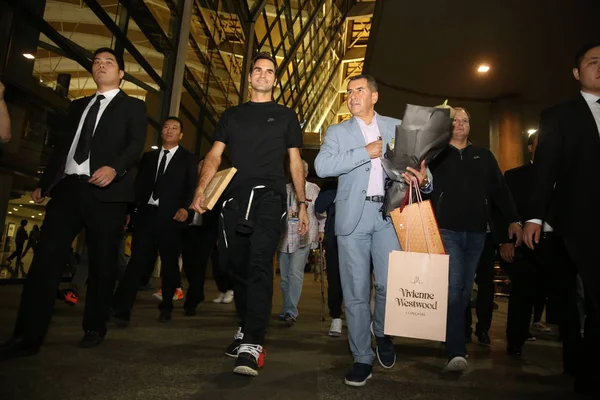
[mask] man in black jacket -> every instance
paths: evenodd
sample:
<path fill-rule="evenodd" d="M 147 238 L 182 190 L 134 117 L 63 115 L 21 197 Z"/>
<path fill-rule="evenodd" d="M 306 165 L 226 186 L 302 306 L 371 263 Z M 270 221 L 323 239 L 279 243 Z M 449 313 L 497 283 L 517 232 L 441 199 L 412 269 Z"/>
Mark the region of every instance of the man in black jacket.
<path fill-rule="evenodd" d="M 16 233 L 15 238 L 15 244 L 16 248 L 14 252 L 6 259 L 9 265 L 16 256 L 17 262 L 17 269 L 21 268 L 22 271 L 22 258 L 24 254 L 23 248 L 28 238 L 27 232 L 25 228 L 28 222 L 26 219 L 22 219 Z"/>
<path fill-rule="evenodd" d="M 327 278 L 328 286 L 327 292 L 328 306 L 332 322 L 329 331 L 329 336 L 336 337 L 341 336 L 342 330 L 342 322 L 341 317 L 343 296 L 340 276 L 337 238 L 335 234 L 335 198 L 337 191 L 337 180 L 330 180 L 324 184 L 315 202 L 315 213 L 327 213 L 327 218 L 325 224 L 325 231 L 324 242 L 326 253 Z"/>
<path fill-rule="evenodd" d="M 509 355 L 520 356 L 522 352 L 522 347 L 528 338 L 532 312 L 537 295 L 545 281 L 540 281 L 540 276 L 544 275 L 554 277 L 559 261 L 559 248 L 561 244 L 557 241 L 553 231 L 551 213 L 548 213 L 544 219 L 543 234 L 539 245 L 534 252 L 525 246 L 515 247 L 515 244 L 504 238 L 500 247 L 500 252 L 503 262 L 503 267 L 509 274 L 511 281 L 511 288 L 508 311 L 506 332 L 507 338 L 507 351 Z M 533 163 L 538 140 L 538 133 L 529 136 L 528 147 L 532 157 L 530 162 L 520 167 L 505 171 L 506 184 L 510 189 L 520 215 L 526 215 L 531 195 L 533 177 Z M 556 293 L 552 293 L 555 298 Z"/>
<path fill-rule="evenodd" d="M 145 142 L 147 118 L 144 102 L 128 96 L 118 88 L 124 73 L 124 61 L 109 47 L 95 50 L 91 73 L 98 89 L 95 95 L 72 101 L 60 141 L 55 148 L 37 188 L 32 193 L 33 202 L 41 203 L 46 195 L 52 197 L 46 207 L 46 214 L 40 238 L 22 294 L 16 325 L 10 345 L 4 355 L 25 356 L 37 353 L 44 340 L 50 321 L 57 291 L 63 269 L 67 262 L 72 242 L 82 228 L 86 228 L 90 258 L 90 267 L 83 325 L 85 334 L 79 346 L 86 348 L 93 347 L 101 343 L 107 331 L 106 326 L 116 274 L 119 238 L 124 223 L 127 204 L 134 199 L 133 177 L 127 172 L 137 160 Z"/>
<path fill-rule="evenodd" d="M 596 184 L 600 171 L 600 165 L 597 160 L 600 148 L 600 41 L 584 46 L 577 54 L 573 74 L 581 86 L 580 95 L 574 100 L 560 104 L 542 112 L 540 117 L 539 142 L 533 167 L 532 194 L 529 204 L 528 222 L 525 227 L 525 243 L 532 249 L 539 243 L 543 232 L 543 221 L 549 209 L 553 205 L 556 234 L 561 236 L 573 265 L 571 269 L 564 268 L 564 284 L 570 294 L 568 300 L 570 320 L 568 333 L 564 339 L 565 357 L 573 359 L 571 372 L 575 374 L 575 390 L 592 398 L 598 398 L 599 387 L 597 381 L 600 371 L 600 269 L 597 252 L 600 241 L 600 208 L 597 203 L 600 196 L 600 185 Z M 584 287 L 586 310 L 585 330 L 583 340 L 578 333 L 579 324 L 575 297 L 577 272 L 581 277 Z"/>
<path fill-rule="evenodd" d="M 171 116 L 164 122 L 161 132 L 162 148 L 145 153 L 141 161 L 135 183 L 136 200 L 136 212 L 133 217 L 134 227 L 131 258 L 122 280 L 115 294 L 113 304 L 113 316 L 117 324 L 124 326 L 129 324 L 131 312 L 137 293 L 141 276 L 145 268 L 154 263 L 158 253 L 160 254 L 162 283 L 162 300 L 159 306 L 159 322 L 166 322 L 172 319 L 173 296 L 180 283 L 180 273 L 178 259 L 181 252 L 181 243 L 183 230 L 193 215 L 188 208 L 192 201 L 198 174 L 197 160 L 194 155 L 179 144 L 183 136 L 183 123 L 179 118 Z"/>
<path fill-rule="evenodd" d="M 465 309 L 470 299 L 476 268 L 485 242 L 487 226 L 490 222 L 489 209 L 492 201 L 510 223 L 509 237 L 516 236 L 520 245 L 521 233 L 517 211 L 509 191 L 504 182 L 501 172 L 493 155 L 489 150 L 473 146 L 468 140 L 470 129 L 470 117 L 465 109 L 456 108 L 451 139 L 447 149 L 430 164 L 435 183 L 431 197 L 445 248 L 450 257 L 448 312 L 447 324 L 446 349 L 449 358 L 447 369 L 453 371 L 464 371 L 467 367 L 464 325 Z"/>

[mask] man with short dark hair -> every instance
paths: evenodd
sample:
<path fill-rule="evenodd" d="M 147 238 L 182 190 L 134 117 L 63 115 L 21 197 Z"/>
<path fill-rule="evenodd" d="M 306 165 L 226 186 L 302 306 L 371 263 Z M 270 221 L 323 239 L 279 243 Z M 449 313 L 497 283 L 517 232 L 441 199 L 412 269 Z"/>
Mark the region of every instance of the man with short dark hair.
<path fill-rule="evenodd" d="M 600 169 L 597 158 L 600 153 L 600 40 L 580 48 L 576 55 L 573 76 L 580 82 L 581 92 L 575 99 L 544 110 L 540 116 L 539 141 L 533 166 L 532 194 L 529 205 L 528 220 L 525 226 L 525 243 L 532 249 L 540 242 L 543 231 L 543 222 L 551 206 L 553 210 L 555 233 L 562 238 L 572 264 L 572 269 L 566 262 L 563 281 L 568 293 L 567 303 L 569 308 L 566 313 L 568 319 L 563 333 L 565 371 L 575 376 L 575 391 L 591 398 L 598 398 L 598 385 L 596 381 L 600 373 L 600 267 L 596 250 L 599 242 L 600 210 L 597 203 L 600 196 L 600 185 L 596 184 Z M 580 332 L 576 296 L 577 272 L 581 277 L 584 288 L 586 310 L 585 331 L 582 339 Z"/>
<path fill-rule="evenodd" d="M 272 92 L 276 82 L 276 64 L 272 57 L 263 53 L 253 58 L 248 79 L 252 90 L 250 102 L 227 109 L 221 117 L 214 135 L 215 143 L 204 159 L 193 205 L 194 210 L 200 213 L 207 212 L 204 191 L 219 167 L 226 146 L 230 145 L 232 166 L 238 169 L 223 197 L 219 234 L 219 251 L 223 261 L 222 265 L 231 272 L 234 283 L 234 300 L 241 323 L 232 343 L 226 350 L 226 354 L 236 358 L 234 373 L 255 376 L 264 362 L 263 344 L 271 312 L 273 289 L 273 261 L 286 215 L 286 194 L 284 162 L 287 153 L 289 157 L 289 167 L 297 198 L 299 214 L 298 230 L 301 235 L 306 234 L 308 227 L 307 204 L 305 193 L 304 170 L 300 156 L 300 149 L 303 144 L 302 133 L 297 114 L 292 110 L 273 101 Z"/>
<path fill-rule="evenodd" d="M 9 265 L 16 256 L 17 262 L 17 268 L 20 268 L 24 273 L 22 265 L 23 249 L 24 245 L 28 238 L 27 232 L 25 228 L 29 222 L 25 219 L 20 220 L 20 225 L 17 231 L 15 237 L 15 244 L 16 248 L 14 252 L 6 259 Z"/>
<path fill-rule="evenodd" d="M 136 211 L 133 217 L 134 230 L 132 240 L 131 258 L 113 299 L 113 316 L 116 323 L 122 326 L 129 325 L 131 311 L 134 304 L 143 270 L 154 264 L 158 253 L 161 261 L 162 297 L 159 307 L 160 312 L 158 322 L 167 322 L 172 319 L 173 297 L 180 284 L 180 273 L 178 261 L 181 250 L 181 243 L 184 229 L 191 220 L 192 215 L 188 208 L 192 200 L 197 178 L 197 161 L 194 155 L 179 144 L 183 136 L 182 123 L 179 118 L 171 116 L 166 119 L 161 130 L 162 147 L 145 153 L 140 163 L 135 183 L 135 199 Z"/>
<path fill-rule="evenodd" d="M 391 369 L 397 360 L 391 336 L 384 336 L 385 310 L 389 253 L 401 248 L 390 219 L 382 216 L 385 173 L 381 164 L 382 149 L 394 139 L 396 126 L 401 124 L 400 120 L 379 115 L 374 108 L 379 96 L 376 80 L 367 74 L 351 77 L 347 86 L 347 105 L 354 118 L 329 127 L 325 139 L 315 160 L 315 170 L 320 177 L 338 177 L 339 184 L 335 200 L 335 229 L 339 251 L 339 268 L 345 306 L 349 343 L 354 359 L 353 368 L 345 375 L 345 384 L 357 387 L 364 386 L 371 375 L 375 354 L 371 347 L 371 332 L 375 335 L 377 357 L 382 367 Z M 422 191 L 428 193 L 431 189 L 430 177 L 423 161 L 419 171 L 409 167 L 403 176 L 406 182 L 416 178 Z M 371 314 L 369 304 L 371 287 L 371 258 L 375 280 L 375 309 L 370 332 Z"/>
<path fill-rule="evenodd" d="M 101 343 L 107 331 L 106 325 L 117 272 L 118 248 L 128 202 L 134 200 L 133 176 L 128 172 L 140 155 L 145 141 L 147 118 L 144 102 L 128 96 L 118 88 L 125 72 L 123 60 L 109 47 L 95 50 L 92 65 L 92 75 L 98 91 L 91 96 L 75 100 L 71 103 L 61 137 L 51 156 L 37 187 L 32 193 L 33 202 L 42 203 L 46 195 L 52 197 L 46 207 L 46 214 L 40 237 L 22 294 L 20 307 L 13 336 L 4 354 L 8 356 L 26 356 L 36 354 L 43 343 L 51 318 L 57 290 L 64 267 L 67 263 L 72 242 L 82 229 L 86 230 L 89 253 L 89 275 L 83 324 L 84 336 L 80 343 L 83 348 L 94 347 Z"/>
<path fill-rule="evenodd" d="M 511 290 L 508 308 L 506 332 L 507 342 L 507 353 L 512 356 L 521 356 L 525 342 L 530 339 L 531 314 L 540 291 L 547 294 L 546 283 L 550 277 L 554 276 L 554 272 L 559 263 L 557 259 L 560 253 L 556 249 L 561 245 L 553 233 L 553 226 L 552 216 L 549 212 L 544 219 L 543 235 L 539 246 L 533 251 L 525 246 L 516 247 L 508 238 L 503 238 L 500 248 L 500 254 L 502 258 L 502 269 L 508 273 L 511 280 Z M 505 172 L 505 179 L 515 201 L 520 216 L 526 215 L 529 205 L 531 194 L 532 183 L 534 179 L 533 171 L 539 134 L 535 133 L 528 138 L 528 148 L 532 159 L 524 165 Z M 500 221 L 499 226 L 505 226 L 507 221 Z"/>

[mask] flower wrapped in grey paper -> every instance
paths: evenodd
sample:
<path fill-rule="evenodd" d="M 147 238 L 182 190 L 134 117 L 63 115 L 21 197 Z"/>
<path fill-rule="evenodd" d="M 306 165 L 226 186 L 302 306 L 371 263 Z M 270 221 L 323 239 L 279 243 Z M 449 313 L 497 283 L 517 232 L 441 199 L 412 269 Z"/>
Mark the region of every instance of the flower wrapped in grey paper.
<path fill-rule="evenodd" d="M 452 125 L 451 108 L 447 106 L 431 107 L 417 106 L 408 104 L 401 125 L 396 126 L 395 139 L 391 147 L 388 143 L 382 162 L 383 168 L 387 175 L 385 199 L 382 211 L 384 216 L 388 216 L 390 211 L 401 206 L 406 194 L 407 186 L 402 177 L 402 173 L 406 172 L 408 166 L 418 170 L 423 159 L 427 165 L 443 150 L 448 143 L 451 135 Z"/>

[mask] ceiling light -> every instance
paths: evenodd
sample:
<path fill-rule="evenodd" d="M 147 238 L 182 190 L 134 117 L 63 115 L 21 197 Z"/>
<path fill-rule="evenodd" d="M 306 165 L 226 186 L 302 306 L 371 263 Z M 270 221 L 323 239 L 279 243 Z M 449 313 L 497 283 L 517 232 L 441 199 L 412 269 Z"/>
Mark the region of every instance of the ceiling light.
<path fill-rule="evenodd" d="M 36 217 L 32 215 L 31 218 L 35 218 Z"/>
<path fill-rule="evenodd" d="M 24 53 L 23 56 L 28 59 L 33 60 L 31 59 L 35 59 L 35 56 L 29 53 Z"/>
<path fill-rule="evenodd" d="M 154 145 L 150 147 L 152 148 L 151 149 L 155 150 L 158 149 L 158 146 Z"/>
<path fill-rule="evenodd" d="M 34 203 L 34 201 L 32 200 L 30 200 L 29 203 Z"/>
<path fill-rule="evenodd" d="M 42 213 L 37 214 L 40 216 L 42 216 Z"/>
<path fill-rule="evenodd" d="M 8 214 L 12 214 L 12 211 L 9 211 Z"/>
<path fill-rule="evenodd" d="M 537 129 L 530 129 L 527 131 L 528 135 L 531 135 L 537 132 Z"/>
<path fill-rule="evenodd" d="M 486 73 L 490 70 L 490 66 L 486 64 L 482 64 L 478 66 L 477 72 L 482 73 Z"/>
<path fill-rule="evenodd" d="M 14 211 L 18 211 L 18 209 L 17 208 L 13 208 Z"/>

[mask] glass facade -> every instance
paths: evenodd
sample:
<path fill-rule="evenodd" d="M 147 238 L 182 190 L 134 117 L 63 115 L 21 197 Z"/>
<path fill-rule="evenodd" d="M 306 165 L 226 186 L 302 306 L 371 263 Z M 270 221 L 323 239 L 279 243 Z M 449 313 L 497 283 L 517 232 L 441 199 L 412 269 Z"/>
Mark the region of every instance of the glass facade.
<path fill-rule="evenodd" d="M 96 87 L 90 75 L 92 51 L 100 47 L 110 47 L 123 54 L 126 66 L 121 88 L 130 95 L 145 100 L 149 114 L 146 150 L 159 143 L 160 122 L 173 111 L 173 93 L 180 94 L 179 113 L 185 124 L 184 146 L 199 155 L 207 152 L 217 122 L 224 110 L 248 100 L 249 94 L 247 76 L 251 57 L 260 51 L 274 55 L 278 64 L 278 82 L 273 94 L 276 101 L 294 109 L 303 125 L 306 146 L 302 155 L 309 160 L 316 154 L 327 127 L 342 120 L 348 114 L 344 104 L 345 78 L 361 73 L 374 6 L 374 1 L 336 0 L 255 0 L 241 1 L 219 0 L 80 0 L 9 0 L 0 4 L 2 23 L 0 37 L 0 75 L 7 88 L 6 98 L 11 116 L 13 139 L 0 147 L 0 225 L 3 229 L 0 245 L 0 278 L 22 278 L 21 272 L 13 273 L 6 269 L 6 258 L 14 248 L 14 231 L 22 218 L 29 220 L 28 229 L 43 221 L 44 207 L 29 203 L 29 195 L 35 187 L 59 135 L 70 101 L 93 94 Z M 187 24 L 183 15 L 189 15 L 189 36 L 181 38 L 181 31 Z M 183 67 L 183 78 L 176 82 L 177 66 Z M 26 272 L 31 256 L 30 252 L 24 260 Z"/>

